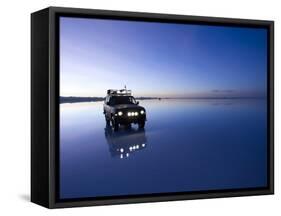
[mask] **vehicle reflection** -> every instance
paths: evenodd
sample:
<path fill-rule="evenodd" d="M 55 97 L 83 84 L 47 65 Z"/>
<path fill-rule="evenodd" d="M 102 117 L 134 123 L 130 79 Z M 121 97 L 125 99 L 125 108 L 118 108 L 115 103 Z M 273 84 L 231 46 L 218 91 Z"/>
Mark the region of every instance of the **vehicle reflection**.
<path fill-rule="evenodd" d="M 111 126 L 106 126 L 105 131 L 105 137 L 107 141 L 108 144 L 111 157 L 118 157 L 121 159 L 130 157 L 130 156 L 136 152 L 144 149 L 147 145 L 147 138 L 145 133 L 145 129 L 137 129 L 132 127 L 130 128 L 122 128 L 117 132 L 114 131 Z"/>

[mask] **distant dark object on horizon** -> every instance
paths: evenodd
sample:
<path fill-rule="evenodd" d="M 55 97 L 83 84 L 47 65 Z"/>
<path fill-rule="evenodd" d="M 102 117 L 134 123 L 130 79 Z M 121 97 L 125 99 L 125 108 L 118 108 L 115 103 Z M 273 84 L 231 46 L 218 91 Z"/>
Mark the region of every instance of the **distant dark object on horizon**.
<path fill-rule="evenodd" d="M 60 97 L 60 103 L 69 103 L 84 102 L 91 102 L 104 101 L 104 97 L 75 97 L 69 96 L 71 97 Z"/>

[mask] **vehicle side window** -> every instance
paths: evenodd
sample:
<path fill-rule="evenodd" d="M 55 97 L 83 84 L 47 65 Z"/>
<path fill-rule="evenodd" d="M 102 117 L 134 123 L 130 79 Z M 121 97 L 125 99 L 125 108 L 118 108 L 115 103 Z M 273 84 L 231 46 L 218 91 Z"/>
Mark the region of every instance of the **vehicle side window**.
<path fill-rule="evenodd" d="M 109 103 L 109 105 L 114 105 L 115 103 L 115 97 L 110 97 L 108 101 Z"/>
<path fill-rule="evenodd" d="M 130 102 L 134 104 L 136 104 L 136 101 L 134 97 L 130 97 Z"/>
<path fill-rule="evenodd" d="M 105 103 L 108 104 L 109 100 L 110 97 L 106 97 Z"/>

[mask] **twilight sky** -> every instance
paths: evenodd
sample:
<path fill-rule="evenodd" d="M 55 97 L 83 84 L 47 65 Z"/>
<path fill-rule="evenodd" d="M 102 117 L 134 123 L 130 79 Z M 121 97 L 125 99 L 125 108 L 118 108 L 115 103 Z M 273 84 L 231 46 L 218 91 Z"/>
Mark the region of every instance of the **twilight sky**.
<path fill-rule="evenodd" d="M 267 58 L 267 29 L 195 25 L 171 24 L 144 22 L 61 17 L 60 22 L 60 96 L 105 96 L 107 89 L 120 89 L 126 85 L 128 89 L 132 89 L 134 96 L 186 97 L 233 96 L 265 96 L 266 88 Z"/>

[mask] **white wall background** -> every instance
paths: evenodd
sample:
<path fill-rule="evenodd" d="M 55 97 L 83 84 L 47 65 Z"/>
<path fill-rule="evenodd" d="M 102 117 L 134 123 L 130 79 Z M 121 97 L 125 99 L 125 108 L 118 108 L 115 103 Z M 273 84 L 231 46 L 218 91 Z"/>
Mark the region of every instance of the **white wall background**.
<path fill-rule="evenodd" d="M 130 0 L 81 0 L 77 1 L 63 0 L 39 0 L 21 1 L 9 0 L 1 2 L 0 15 L 0 52 L 1 56 L 0 65 L 0 94 L 1 102 L 0 111 L 1 141 L 0 164 L 0 215 L 19 215 L 23 214 L 30 215 L 104 215 L 161 215 L 217 215 L 274 215 L 281 210 L 280 189 L 280 150 L 279 145 L 281 138 L 279 134 L 281 121 L 280 111 L 281 107 L 280 95 L 281 91 L 281 78 L 279 74 L 279 66 L 281 46 L 278 40 L 281 36 L 280 21 L 281 23 L 280 2 L 276 0 L 253 1 L 239 0 L 213 0 L 209 1 L 197 0 L 192 1 L 186 0 L 157 1 L 149 0 L 134 1 Z M 58 6 L 88 8 L 118 10 L 195 15 L 242 18 L 275 20 L 275 82 L 276 86 L 275 97 L 275 134 L 275 165 L 276 195 L 264 196 L 185 201 L 110 206 L 49 210 L 29 202 L 30 180 L 30 13 L 49 6 Z"/>

